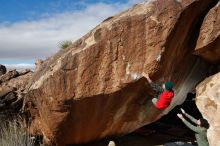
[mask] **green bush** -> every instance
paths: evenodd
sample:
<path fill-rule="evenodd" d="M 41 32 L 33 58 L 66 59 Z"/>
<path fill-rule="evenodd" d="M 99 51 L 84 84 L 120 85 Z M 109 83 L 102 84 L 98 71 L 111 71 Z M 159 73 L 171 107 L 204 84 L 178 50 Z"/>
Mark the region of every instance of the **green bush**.
<path fill-rule="evenodd" d="M 21 125 L 18 121 L 12 121 L 14 122 L 1 123 L 0 128 L 0 146 L 34 146 L 34 141 L 35 141 L 34 137 L 31 137 L 31 136 Z"/>
<path fill-rule="evenodd" d="M 59 44 L 59 48 L 61 49 L 65 49 L 70 47 L 72 45 L 72 41 L 71 41 L 67 40 L 69 41 L 64 41 Z"/>

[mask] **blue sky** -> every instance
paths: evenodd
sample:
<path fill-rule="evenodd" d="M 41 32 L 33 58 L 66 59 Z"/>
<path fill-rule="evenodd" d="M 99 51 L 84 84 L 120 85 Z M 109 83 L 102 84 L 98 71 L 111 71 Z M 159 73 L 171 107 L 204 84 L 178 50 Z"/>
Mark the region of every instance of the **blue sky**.
<path fill-rule="evenodd" d="M 0 8 L 0 21 L 3 22 L 5 21 L 12 22 L 27 20 L 34 20 L 42 18 L 55 13 L 72 12 L 84 9 L 89 5 L 96 3 L 103 3 L 107 4 L 120 3 L 126 3 L 129 1 L 127 0 L 2 0 L 5 1 L 1 3 Z"/>
<path fill-rule="evenodd" d="M 65 40 L 75 40 L 82 36 L 97 25 L 106 18 L 124 10 L 144 0 L 1 0 L 0 11 L 0 64 L 5 64 L 12 68 L 17 67 L 29 67 L 39 58 L 44 59 L 52 55 L 57 52 L 59 43 Z"/>

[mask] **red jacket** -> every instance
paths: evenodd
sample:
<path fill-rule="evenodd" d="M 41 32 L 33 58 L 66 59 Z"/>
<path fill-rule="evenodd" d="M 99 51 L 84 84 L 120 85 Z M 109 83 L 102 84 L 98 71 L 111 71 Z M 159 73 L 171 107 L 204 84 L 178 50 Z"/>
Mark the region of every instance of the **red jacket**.
<path fill-rule="evenodd" d="M 174 92 L 172 91 L 164 91 L 159 97 L 159 98 L 156 104 L 156 108 L 160 109 L 164 109 L 168 107 L 169 106 L 171 102 L 173 97 L 174 97 Z"/>

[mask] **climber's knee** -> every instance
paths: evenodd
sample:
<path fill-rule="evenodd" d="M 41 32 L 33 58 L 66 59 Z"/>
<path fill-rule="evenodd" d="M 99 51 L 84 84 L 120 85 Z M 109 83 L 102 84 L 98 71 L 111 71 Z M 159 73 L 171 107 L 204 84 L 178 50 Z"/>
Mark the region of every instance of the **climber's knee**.
<path fill-rule="evenodd" d="M 155 106 L 158 100 L 157 98 L 153 98 L 152 101 L 152 102 Z"/>
<path fill-rule="evenodd" d="M 114 141 L 110 141 L 108 145 L 109 146 L 116 146 L 115 142 Z"/>

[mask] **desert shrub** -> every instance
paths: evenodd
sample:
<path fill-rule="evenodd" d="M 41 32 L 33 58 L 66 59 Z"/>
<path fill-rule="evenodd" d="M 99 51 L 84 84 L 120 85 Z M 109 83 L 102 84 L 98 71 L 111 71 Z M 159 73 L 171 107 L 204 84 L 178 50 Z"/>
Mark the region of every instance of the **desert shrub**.
<path fill-rule="evenodd" d="M 67 40 L 69 41 L 64 41 L 59 44 L 59 48 L 61 49 L 65 49 L 70 47 L 72 45 L 72 41 L 71 41 Z"/>

